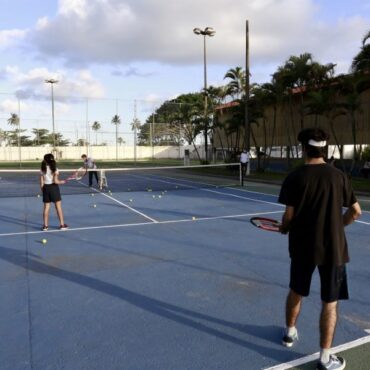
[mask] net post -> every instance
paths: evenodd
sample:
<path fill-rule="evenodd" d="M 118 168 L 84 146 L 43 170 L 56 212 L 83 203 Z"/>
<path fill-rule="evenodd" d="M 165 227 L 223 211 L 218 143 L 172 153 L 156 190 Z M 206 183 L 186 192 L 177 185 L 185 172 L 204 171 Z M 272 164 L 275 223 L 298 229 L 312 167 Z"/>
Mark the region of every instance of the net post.
<path fill-rule="evenodd" d="M 239 183 L 240 181 L 240 186 L 242 186 L 243 188 L 244 184 L 244 180 L 243 171 L 241 163 L 239 163 L 239 176 L 240 178 Z"/>

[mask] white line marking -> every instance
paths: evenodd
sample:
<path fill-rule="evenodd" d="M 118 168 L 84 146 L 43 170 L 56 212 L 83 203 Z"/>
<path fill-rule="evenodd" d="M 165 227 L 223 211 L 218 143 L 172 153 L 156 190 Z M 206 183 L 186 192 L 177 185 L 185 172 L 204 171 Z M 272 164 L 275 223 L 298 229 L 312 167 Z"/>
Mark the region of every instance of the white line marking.
<path fill-rule="evenodd" d="M 265 195 L 274 197 L 278 198 L 278 195 L 271 194 L 262 192 L 252 191 L 247 189 L 241 188 L 236 188 L 228 187 L 226 188 L 230 189 L 243 192 L 247 192 L 257 194 Z M 360 197 L 357 197 L 358 200 L 360 204 L 364 201 L 365 202 L 370 202 L 370 200 L 365 199 Z M 362 213 L 370 213 L 370 211 L 362 210 Z M 267 185 L 265 184 L 260 184 L 263 185 Z M 275 185 L 278 186 L 280 185 Z"/>
<path fill-rule="evenodd" d="M 90 189 L 110 199 L 119 204 L 144 217 L 150 220 L 155 223 L 159 222 L 158 221 L 148 216 L 143 213 L 116 199 L 111 196 L 108 195 L 97 189 L 93 188 Z M 87 185 L 79 181 L 82 185 L 87 186 Z"/>
<path fill-rule="evenodd" d="M 266 368 L 263 370 L 283 370 L 288 369 L 313 361 L 317 360 L 319 357 L 319 352 L 304 357 L 290 362 L 280 364 L 272 367 Z M 370 342 L 370 335 L 368 335 L 363 337 L 347 343 L 332 348 L 332 353 L 336 353 L 351 349 Z M 370 334 L 370 330 L 365 330 L 366 333 Z"/>
<path fill-rule="evenodd" d="M 233 215 L 229 215 L 209 217 L 204 217 L 196 218 L 196 220 L 191 219 L 169 220 L 153 222 L 147 222 L 124 224 L 106 225 L 75 228 L 71 228 L 64 230 L 54 229 L 56 230 L 50 230 L 46 232 L 41 230 L 37 231 L 20 232 L 8 233 L 4 233 L 0 234 L 0 237 L 5 236 L 14 236 L 23 235 L 38 234 L 42 234 L 46 235 L 50 233 L 61 232 L 67 232 L 87 230 L 106 229 L 113 228 L 117 228 L 141 226 L 151 225 L 155 224 L 159 224 L 182 223 L 187 222 L 206 221 L 220 219 L 237 218 L 248 217 L 271 214 L 281 213 L 283 211 L 273 211 L 271 212 L 264 212 L 252 213 Z"/>
<path fill-rule="evenodd" d="M 159 222 L 158 221 L 137 210 L 122 202 L 116 199 L 111 196 L 100 191 L 96 189 L 93 189 L 93 190 L 106 197 L 121 205 L 142 216 L 150 220 L 155 223 Z"/>
<path fill-rule="evenodd" d="M 356 220 L 355 222 L 357 223 L 361 223 L 366 225 L 370 225 L 370 222 L 368 222 Z"/>
<path fill-rule="evenodd" d="M 203 191 L 214 192 L 212 193 L 220 194 L 232 197 L 235 197 L 240 199 L 244 199 L 252 201 L 257 202 L 268 204 L 281 207 L 285 207 L 285 205 L 279 203 L 266 201 L 247 197 L 241 196 L 234 194 L 226 193 L 213 190 L 209 189 L 200 189 Z"/>
<path fill-rule="evenodd" d="M 164 177 L 176 181 L 169 181 L 153 178 L 155 179 L 151 179 L 155 181 L 171 184 L 174 185 L 179 185 L 193 189 L 198 189 L 202 191 L 213 192 L 211 193 L 220 194 L 226 196 L 253 201 L 256 202 L 268 204 L 281 207 L 285 207 L 284 205 L 274 202 L 265 201 L 233 194 L 218 191 L 210 189 L 201 188 L 194 186 L 185 184 L 181 182 L 176 179 L 169 177 Z M 191 182 L 191 180 L 185 180 L 181 179 L 181 181 L 186 181 Z M 201 184 L 207 185 L 211 185 L 212 184 L 202 183 Z M 227 188 L 232 189 L 232 188 L 227 187 Z"/>

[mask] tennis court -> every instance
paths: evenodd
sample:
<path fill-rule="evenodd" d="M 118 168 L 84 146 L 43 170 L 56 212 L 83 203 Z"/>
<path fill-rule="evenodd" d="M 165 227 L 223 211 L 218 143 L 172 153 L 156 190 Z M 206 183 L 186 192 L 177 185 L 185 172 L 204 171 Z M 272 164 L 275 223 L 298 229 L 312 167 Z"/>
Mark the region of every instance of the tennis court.
<path fill-rule="evenodd" d="M 279 219 L 284 208 L 277 203 L 278 186 L 253 183 L 239 185 L 239 170 L 231 168 L 221 170 L 222 176 L 217 176 L 211 171 L 198 171 L 197 175 L 183 175 L 177 170 L 146 172 L 140 171 L 106 172 L 110 192 L 88 188 L 86 178 L 61 186 L 65 219 L 70 229 L 60 232 L 55 214 L 52 209 L 49 232 L 41 232 L 42 200 L 38 196 L 37 173 L 29 171 L 20 176 L 2 174 L 0 182 L 1 195 L 0 222 L 0 285 L 2 301 L 0 308 L 0 325 L 2 336 L 0 354 L 2 370 L 90 369 L 267 369 L 295 361 L 318 351 L 318 318 L 320 310 L 319 283 L 315 275 L 310 298 L 305 301 L 298 325 L 301 340 L 291 349 L 285 349 L 280 343 L 284 319 L 284 307 L 288 284 L 289 264 L 286 235 L 258 230 L 249 223 L 249 218 L 258 214 Z M 361 220 L 347 228 L 352 263 L 348 264 L 351 300 L 340 305 L 340 316 L 334 346 L 342 345 L 370 336 L 364 331 L 370 328 L 370 292 L 368 288 L 370 257 L 370 198 L 359 196 L 364 211 Z M 356 361 L 370 361 L 367 350 L 348 358 L 349 369 L 361 369 Z"/>

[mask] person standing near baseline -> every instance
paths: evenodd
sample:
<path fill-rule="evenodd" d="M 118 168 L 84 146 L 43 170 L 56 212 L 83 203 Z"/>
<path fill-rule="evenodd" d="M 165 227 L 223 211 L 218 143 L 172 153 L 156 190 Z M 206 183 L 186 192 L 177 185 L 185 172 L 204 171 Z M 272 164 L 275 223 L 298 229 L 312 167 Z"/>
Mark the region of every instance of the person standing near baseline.
<path fill-rule="evenodd" d="M 41 164 L 40 177 L 40 185 L 43 196 L 44 209 L 43 212 L 43 224 L 42 231 L 48 231 L 49 217 L 50 207 L 50 203 L 54 203 L 57 214 L 60 224 L 60 230 L 64 230 L 68 228 L 64 221 L 64 219 L 61 202 L 61 196 L 59 186 L 59 184 L 65 184 L 65 181 L 59 179 L 59 174 L 55 160 L 53 154 L 46 154 Z"/>
<path fill-rule="evenodd" d="M 97 169 L 97 167 L 94 160 L 90 157 L 87 157 L 86 153 L 81 156 L 84 162 L 84 168 L 88 170 L 89 180 L 89 187 L 92 187 L 93 177 L 94 176 L 98 185 L 99 185 L 99 181 L 97 171 L 93 171 Z"/>
<path fill-rule="evenodd" d="M 337 306 L 338 300 L 344 300 L 349 298 L 345 265 L 349 260 L 348 248 L 344 228 L 360 217 L 361 209 L 355 197 L 351 186 L 345 174 L 324 161 L 329 136 L 320 128 L 303 129 L 298 136 L 298 140 L 302 145 L 305 158 L 305 164 L 290 173 L 284 181 L 280 193 L 279 202 L 286 206 L 282 220 L 281 233 L 289 233 L 289 252 L 291 260 L 290 273 L 290 290 L 286 300 L 286 327 L 282 342 L 287 347 L 291 347 L 298 338 L 298 332 L 296 326 L 301 307 L 302 298 L 309 295 L 312 275 L 317 266 L 320 275 L 322 308 L 320 318 L 320 358 L 315 369 L 322 370 L 341 370 L 345 368 L 346 364 L 344 359 L 331 353 L 331 349 L 337 320 Z M 347 208 L 343 215 L 342 206 Z"/>

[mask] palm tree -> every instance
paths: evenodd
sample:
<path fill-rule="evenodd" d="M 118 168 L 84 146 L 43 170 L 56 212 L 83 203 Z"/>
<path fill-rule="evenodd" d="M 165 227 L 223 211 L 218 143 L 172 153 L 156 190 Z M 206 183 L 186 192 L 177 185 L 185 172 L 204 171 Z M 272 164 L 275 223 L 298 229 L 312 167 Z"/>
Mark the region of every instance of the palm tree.
<path fill-rule="evenodd" d="M 370 69 L 370 43 L 367 43 L 368 40 L 370 40 L 370 30 L 364 37 L 362 41 L 362 46 L 360 51 L 354 58 L 351 65 L 351 71 L 352 73 L 356 73 L 364 71 L 369 71 Z"/>
<path fill-rule="evenodd" d="M 357 120 L 356 118 L 357 112 L 361 112 L 361 103 L 360 96 L 362 89 L 362 79 L 358 80 L 355 76 L 348 75 L 350 76 L 339 76 L 338 80 L 340 93 L 344 98 L 344 102 L 337 104 L 346 111 L 347 115 L 347 122 L 351 128 L 353 144 L 353 156 L 350 171 L 351 172 L 354 170 L 356 163 L 359 159 L 360 156 L 358 152 L 357 145 Z"/>
<path fill-rule="evenodd" d="M 19 160 L 21 163 L 21 146 L 20 125 L 20 121 L 19 116 L 15 113 L 11 113 L 11 115 L 9 119 L 7 120 L 8 124 L 14 127 L 14 133 L 18 134 L 17 135 L 17 139 L 19 151 Z"/>
<path fill-rule="evenodd" d="M 95 145 L 97 145 L 97 131 L 100 130 L 101 126 L 99 122 L 98 121 L 94 121 L 93 125 L 92 126 L 92 130 L 95 131 L 96 140 L 95 141 Z"/>
<path fill-rule="evenodd" d="M 134 158 L 135 164 L 136 166 L 137 152 L 137 130 L 140 129 L 141 123 L 139 119 L 135 118 L 134 118 L 131 124 L 131 127 L 134 132 Z"/>
<path fill-rule="evenodd" d="M 227 93 L 232 96 L 232 98 L 240 99 L 244 91 L 246 78 L 245 80 L 245 71 L 243 71 L 242 67 L 237 66 L 239 67 L 232 68 L 227 71 L 224 77 L 224 79 L 228 78 L 232 80 L 227 84 Z"/>
<path fill-rule="evenodd" d="M 121 119 L 119 115 L 115 114 L 112 119 L 111 121 L 113 125 L 114 124 L 116 128 L 116 160 L 118 160 L 118 145 L 117 147 L 118 141 L 117 143 L 118 137 L 118 127 L 121 123 Z"/>
<path fill-rule="evenodd" d="M 120 146 L 125 143 L 124 139 L 122 137 L 118 137 L 117 142 Z"/>
<path fill-rule="evenodd" d="M 330 86 L 329 87 L 321 89 L 317 91 L 313 91 L 309 93 L 309 97 L 310 101 L 305 106 L 305 114 L 310 115 L 312 114 L 315 115 L 315 127 L 318 123 L 318 116 L 324 116 L 327 121 L 332 135 L 339 152 L 340 156 L 340 161 L 343 169 L 345 172 L 345 166 L 343 158 L 343 146 L 338 137 L 335 127 L 334 123 L 335 119 L 339 117 L 347 114 L 345 110 L 341 105 L 342 104 L 336 102 L 337 96 L 337 89 Z"/>
<path fill-rule="evenodd" d="M 94 121 L 93 125 L 92 126 L 92 130 L 95 131 L 95 145 L 97 145 L 97 131 L 100 130 L 101 126 L 101 125 L 98 121 Z"/>

